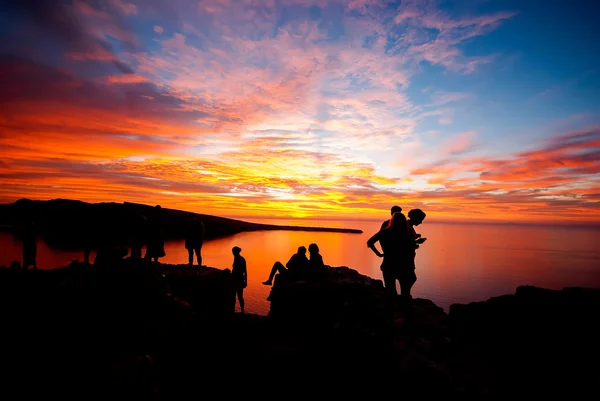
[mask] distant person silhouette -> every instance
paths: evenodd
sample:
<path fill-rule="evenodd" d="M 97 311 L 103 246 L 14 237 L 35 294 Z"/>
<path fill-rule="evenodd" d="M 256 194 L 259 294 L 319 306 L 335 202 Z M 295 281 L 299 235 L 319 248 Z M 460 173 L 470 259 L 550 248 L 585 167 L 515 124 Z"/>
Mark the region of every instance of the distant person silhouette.
<path fill-rule="evenodd" d="M 384 284 L 389 295 L 394 297 L 397 295 L 396 284 L 396 280 L 401 281 L 403 277 L 406 277 L 406 271 L 411 269 L 414 275 L 412 252 L 414 252 L 414 241 L 412 235 L 410 235 L 406 218 L 400 211 L 393 214 L 389 225 L 372 236 L 367 242 L 367 246 L 372 249 L 376 255 L 383 258 L 383 262 L 381 268 L 383 274 Z M 379 240 L 383 253 L 379 252 L 375 245 Z"/>
<path fill-rule="evenodd" d="M 314 243 L 309 245 L 308 250 L 309 254 L 308 273 L 309 278 L 313 281 L 322 281 L 327 278 L 328 270 L 323 261 L 322 255 L 320 255 L 318 245 Z"/>
<path fill-rule="evenodd" d="M 86 246 L 84 250 L 84 260 L 83 262 L 87 264 L 90 264 L 90 262 L 91 248 L 87 246 Z"/>
<path fill-rule="evenodd" d="M 134 211 L 132 226 L 132 239 L 131 254 L 131 258 L 138 260 L 142 258 L 142 249 L 145 241 L 144 237 L 147 229 L 147 222 L 146 217 L 142 215 L 136 211 Z"/>
<path fill-rule="evenodd" d="M 234 257 L 232 268 L 231 276 L 235 290 L 235 294 L 239 301 L 241 313 L 244 314 L 244 304 L 243 291 L 247 286 L 247 270 L 246 261 L 244 257 L 240 255 L 241 247 L 236 246 L 231 249 Z"/>
<path fill-rule="evenodd" d="M 145 257 L 146 260 L 154 260 L 154 262 L 158 262 L 158 258 L 165 256 L 163 226 L 164 220 L 164 212 L 160 205 L 156 205 L 148 220 L 148 230 L 149 232 Z"/>
<path fill-rule="evenodd" d="M 189 265 L 193 267 L 193 262 L 194 254 L 195 252 L 198 263 L 198 267 L 202 267 L 202 262 L 201 249 L 203 244 L 204 236 L 204 226 L 202 221 L 199 221 L 197 217 L 192 213 L 190 213 L 185 242 L 185 247 L 188 251 L 188 255 Z"/>
<path fill-rule="evenodd" d="M 289 260 L 284 267 L 280 261 L 275 262 L 271 270 L 268 280 L 262 283 L 265 285 L 272 285 L 276 273 L 278 273 L 294 280 L 304 279 L 306 275 L 306 269 L 309 261 L 306 256 L 306 247 L 300 246 L 297 251 Z"/>
<path fill-rule="evenodd" d="M 411 289 L 417 279 L 415 271 L 415 265 L 416 249 L 427 240 L 420 235 L 422 234 L 417 234 L 414 228 L 422 223 L 426 216 L 426 214 L 420 209 L 411 209 L 408 214 L 409 219 L 407 223 L 410 237 L 412 242 L 411 257 L 410 261 L 411 263 L 407 268 L 401 271 L 400 279 L 401 293 L 407 298 L 411 299 Z"/>
<path fill-rule="evenodd" d="M 33 222 L 29 222 L 29 223 L 25 225 L 22 235 L 23 248 L 22 253 L 23 257 L 23 261 L 22 268 L 26 269 L 30 266 L 37 270 L 37 265 L 36 261 L 37 251 L 36 236 L 35 225 Z"/>

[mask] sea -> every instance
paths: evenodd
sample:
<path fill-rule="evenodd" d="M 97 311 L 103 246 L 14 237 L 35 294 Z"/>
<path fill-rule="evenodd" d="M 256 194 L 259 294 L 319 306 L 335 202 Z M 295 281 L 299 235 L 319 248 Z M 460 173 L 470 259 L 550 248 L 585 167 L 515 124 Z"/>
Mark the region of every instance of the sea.
<path fill-rule="evenodd" d="M 438 222 L 426 221 L 416 229 L 427 241 L 417 250 L 416 265 L 417 281 L 413 289 L 413 297 L 428 298 L 447 311 L 451 304 L 482 301 L 492 297 L 514 292 L 518 285 L 532 285 L 554 289 L 575 286 L 600 288 L 600 228 L 578 226 Z M 238 245 L 247 261 L 248 273 L 248 286 L 245 290 L 246 312 L 267 315 L 270 305 L 267 299 L 271 288 L 262 284 L 267 278 L 274 263 L 280 261 L 285 264 L 300 245 L 318 244 L 325 263 L 331 266 L 346 266 L 372 278 L 381 279 L 380 260 L 367 246 L 366 242 L 379 228 L 383 221 L 350 221 L 315 219 L 292 220 L 262 219 L 245 219 L 257 223 L 361 229 L 363 234 L 290 231 L 266 231 L 248 232 L 206 242 L 202 248 L 203 264 L 218 268 L 231 268 L 233 260 L 231 248 Z M 37 260 L 39 269 L 52 269 L 83 258 L 83 251 L 65 251 L 51 248 L 39 239 Z M 0 265 L 8 265 L 12 260 L 21 260 L 21 243 L 9 233 L 0 233 Z M 166 241 L 165 247 L 166 255 L 160 262 L 172 264 L 186 264 L 188 256 L 182 240 Z"/>

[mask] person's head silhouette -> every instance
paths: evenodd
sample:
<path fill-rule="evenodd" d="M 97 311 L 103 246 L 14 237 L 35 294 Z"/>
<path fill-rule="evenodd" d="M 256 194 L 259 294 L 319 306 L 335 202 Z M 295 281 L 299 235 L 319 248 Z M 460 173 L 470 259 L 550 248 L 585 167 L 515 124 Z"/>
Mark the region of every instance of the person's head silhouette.
<path fill-rule="evenodd" d="M 402 208 L 399 206 L 395 205 L 391 207 L 391 215 L 395 215 L 393 214 L 397 212 L 402 212 Z"/>
<path fill-rule="evenodd" d="M 318 244 L 313 243 L 309 245 L 308 250 L 311 254 L 314 253 L 319 253 L 319 249 L 317 245 Z"/>
<path fill-rule="evenodd" d="M 416 226 L 420 225 L 423 221 L 425 219 L 426 215 L 421 209 L 413 209 L 409 211 L 408 216 L 412 224 L 412 225 Z"/>
<path fill-rule="evenodd" d="M 232 249 L 233 256 L 234 255 L 239 255 L 242 249 L 240 247 L 236 246 L 235 245 Z"/>
<path fill-rule="evenodd" d="M 301 246 L 299 247 L 298 248 L 297 254 L 298 253 L 300 255 L 305 255 L 307 251 L 306 247 L 302 246 Z"/>
<path fill-rule="evenodd" d="M 390 223 L 388 227 L 406 227 L 406 225 L 407 221 L 405 216 L 400 212 L 397 212 L 393 214 L 391 220 L 390 218 Z"/>

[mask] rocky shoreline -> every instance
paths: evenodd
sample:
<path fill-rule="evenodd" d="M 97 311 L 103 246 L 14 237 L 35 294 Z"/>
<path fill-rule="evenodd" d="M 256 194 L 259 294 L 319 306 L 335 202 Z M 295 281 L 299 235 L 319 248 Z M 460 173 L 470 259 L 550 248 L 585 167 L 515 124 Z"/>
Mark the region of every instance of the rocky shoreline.
<path fill-rule="evenodd" d="M 399 306 L 391 320 L 387 312 L 382 282 L 362 275 L 347 267 L 332 268 L 331 279 L 328 283 L 274 283 L 269 316 L 235 314 L 228 269 L 198 268 L 107 258 L 97 265 L 74 263 L 61 269 L 37 271 L 0 268 L 0 309 L 4 330 L 3 372 L 9 372 L 4 381 L 17 387 L 21 398 L 35 395 L 83 398 L 134 397 L 138 399 L 175 399 L 222 396 L 280 395 L 292 397 L 326 395 L 372 396 L 376 394 L 426 398 L 455 396 L 494 399 L 530 396 L 541 397 L 597 397 L 600 386 L 599 343 L 600 289 L 569 288 L 559 291 L 523 286 L 512 294 L 466 305 L 452 305 L 448 314 L 427 299 L 414 299 L 411 307 Z"/>

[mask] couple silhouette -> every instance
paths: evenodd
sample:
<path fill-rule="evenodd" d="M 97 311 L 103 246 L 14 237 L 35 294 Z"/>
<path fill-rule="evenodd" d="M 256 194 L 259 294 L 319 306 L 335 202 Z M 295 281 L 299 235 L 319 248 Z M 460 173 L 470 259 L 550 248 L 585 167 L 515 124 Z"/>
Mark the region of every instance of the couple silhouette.
<path fill-rule="evenodd" d="M 271 286 L 277 272 L 281 277 L 285 277 L 293 281 L 307 280 L 314 281 L 324 278 L 328 270 L 324 263 L 317 244 L 313 243 L 308 246 L 309 258 L 306 257 L 307 248 L 301 245 L 295 254 L 293 254 L 285 266 L 279 261 L 275 262 L 272 268 L 268 279 L 262 284 Z"/>
<path fill-rule="evenodd" d="M 427 215 L 420 209 L 413 209 L 408 212 L 408 220 L 402 212 L 402 208 L 394 205 L 391 209 L 392 217 L 382 223 L 380 230 L 367 241 L 367 246 L 379 257 L 384 258 L 381 267 L 385 287 L 389 295 L 394 297 L 397 295 L 396 280 L 399 281 L 402 300 L 412 300 L 411 290 L 417 279 L 415 272 L 415 263 L 416 249 L 427 240 L 413 229 L 422 223 Z M 378 241 L 383 252 L 379 251 L 375 245 Z"/>

